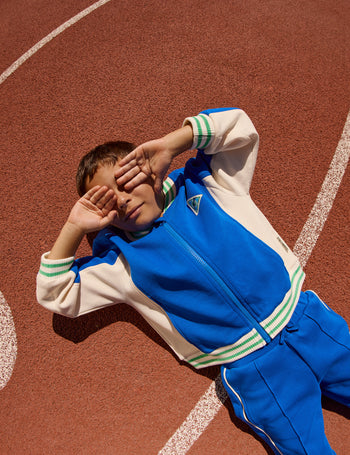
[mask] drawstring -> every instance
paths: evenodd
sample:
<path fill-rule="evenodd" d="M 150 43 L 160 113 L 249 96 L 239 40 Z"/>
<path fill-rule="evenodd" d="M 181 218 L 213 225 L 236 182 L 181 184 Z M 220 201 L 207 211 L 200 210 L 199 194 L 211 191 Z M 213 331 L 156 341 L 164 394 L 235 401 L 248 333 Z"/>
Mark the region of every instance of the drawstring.
<path fill-rule="evenodd" d="M 299 327 L 290 322 L 280 333 L 280 337 L 279 342 L 280 345 L 284 344 L 285 340 L 286 332 L 290 333 L 295 332 L 299 330 Z"/>

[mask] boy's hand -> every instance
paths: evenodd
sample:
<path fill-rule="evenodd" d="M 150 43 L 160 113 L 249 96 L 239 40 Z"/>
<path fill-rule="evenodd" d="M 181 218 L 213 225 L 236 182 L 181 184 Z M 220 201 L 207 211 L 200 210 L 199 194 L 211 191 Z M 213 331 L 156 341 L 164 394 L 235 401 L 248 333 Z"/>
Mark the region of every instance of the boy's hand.
<path fill-rule="evenodd" d="M 163 181 L 171 163 L 173 157 L 170 150 L 168 149 L 164 139 L 157 139 L 145 143 L 139 146 L 119 162 L 120 167 L 115 174 L 118 185 L 122 185 L 125 189 L 129 191 L 144 182 L 150 177 L 154 180 L 154 190 L 159 193 L 162 189 Z"/>
<path fill-rule="evenodd" d="M 114 209 L 116 201 L 116 195 L 112 190 L 105 186 L 101 187 L 95 186 L 76 202 L 71 211 L 67 222 L 79 229 L 85 234 L 92 232 L 101 230 L 112 222 L 117 213 L 118 212 Z"/>
<path fill-rule="evenodd" d="M 66 258 L 74 256 L 85 234 L 103 229 L 105 227 L 112 222 L 117 213 L 114 208 L 116 201 L 116 196 L 114 191 L 105 186 L 95 186 L 76 202 L 71 211 L 67 221 L 64 225 L 51 250 L 47 257 L 54 260 Z"/>
<path fill-rule="evenodd" d="M 117 184 L 123 186 L 126 190 L 131 191 L 131 190 L 151 177 L 154 182 L 154 190 L 159 193 L 162 191 L 163 181 L 174 157 L 187 150 L 191 147 L 193 139 L 193 133 L 191 125 L 187 125 L 168 134 L 162 138 L 147 142 L 139 146 L 119 162 L 120 168 L 116 171 L 115 176 L 117 179 Z"/>

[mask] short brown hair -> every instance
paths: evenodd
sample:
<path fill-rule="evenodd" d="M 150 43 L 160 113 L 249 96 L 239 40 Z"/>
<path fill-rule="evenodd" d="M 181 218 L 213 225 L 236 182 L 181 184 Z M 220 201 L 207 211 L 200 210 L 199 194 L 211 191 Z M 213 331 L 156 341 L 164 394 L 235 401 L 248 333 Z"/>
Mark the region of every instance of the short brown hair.
<path fill-rule="evenodd" d="M 86 181 L 88 177 L 90 182 L 99 166 L 108 164 L 113 165 L 137 147 L 133 144 L 125 141 L 111 141 L 96 147 L 85 155 L 79 163 L 76 175 L 76 185 L 78 193 L 80 197 L 84 195 L 86 191 Z"/>

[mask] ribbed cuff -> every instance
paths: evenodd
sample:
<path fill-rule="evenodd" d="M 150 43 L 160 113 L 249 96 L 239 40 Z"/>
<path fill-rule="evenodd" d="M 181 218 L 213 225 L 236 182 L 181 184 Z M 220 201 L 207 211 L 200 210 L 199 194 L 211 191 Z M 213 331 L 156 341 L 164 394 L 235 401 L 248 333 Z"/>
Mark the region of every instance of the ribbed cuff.
<path fill-rule="evenodd" d="M 210 117 L 204 114 L 200 114 L 193 117 L 189 117 L 184 120 L 183 126 L 189 123 L 191 124 L 193 131 L 193 140 L 192 149 L 203 149 L 207 148 L 210 144 L 214 136 L 214 129 L 212 121 Z"/>
<path fill-rule="evenodd" d="M 47 259 L 48 252 L 42 255 L 41 259 L 41 263 L 39 273 L 44 276 L 51 278 L 56 277 L 65 273 L 69 271 L 74 261 L 74 257 L 56 260 Z"/>

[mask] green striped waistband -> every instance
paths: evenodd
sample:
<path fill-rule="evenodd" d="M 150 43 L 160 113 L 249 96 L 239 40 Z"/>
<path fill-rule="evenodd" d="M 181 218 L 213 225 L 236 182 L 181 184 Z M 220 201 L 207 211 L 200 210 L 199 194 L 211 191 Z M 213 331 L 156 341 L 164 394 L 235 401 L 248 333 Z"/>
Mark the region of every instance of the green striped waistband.
<path fill-rule="evenodd" d="M 263 347 L 266 343 L 256 330 L 253 329 L 233 344 L 217 349 L 209 354 L 199 352 L 195 356 L 186 359 L 192 366 L 199 369 L 204 367 L 233 362 Z M 291 277 L 291 288 L 283 300 L 267 318 L 260 323 L 261 326 L 272 339 L 276 337 L 288 323 L 293 313 L 298 301 L 305 275 L 301 267 L 299 265 Z"/>

